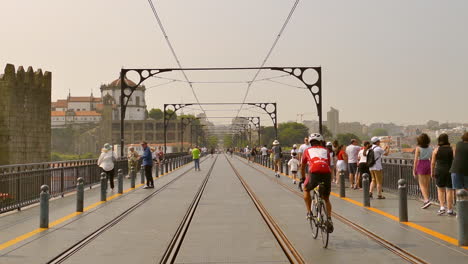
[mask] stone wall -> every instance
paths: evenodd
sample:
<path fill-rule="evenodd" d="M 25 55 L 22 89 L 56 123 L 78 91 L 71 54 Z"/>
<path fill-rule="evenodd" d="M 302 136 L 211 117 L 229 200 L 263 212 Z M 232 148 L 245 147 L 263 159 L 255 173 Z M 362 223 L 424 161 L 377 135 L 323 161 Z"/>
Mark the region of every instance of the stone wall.
<path fill-rule="evenodd" d="M 28 67 L 26 72 L 21 65 L 16 72 L 13 64 L 7 64 L 3 75 L 0 75 L 0 165 L 29 163 L 50 161 L 51 142 L 51 84 L 52 74 L 47 71 L 43 73 L 41 68 L 34 72 L 32 67 Z"/>

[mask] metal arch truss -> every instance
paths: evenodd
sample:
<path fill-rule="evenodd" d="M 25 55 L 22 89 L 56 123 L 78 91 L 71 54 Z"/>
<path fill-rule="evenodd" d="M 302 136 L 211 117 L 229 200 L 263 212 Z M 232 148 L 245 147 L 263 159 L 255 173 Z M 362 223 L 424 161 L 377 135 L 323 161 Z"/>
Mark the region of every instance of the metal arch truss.
<path fill-rule="evenodd" d="M 184 138 L 184 134 L 185 128 L 189 125 L 195 120 L 199 120 L 201 118 L 195 117 L 182 117 L 181 120 L 181 149 L 182 153 L 184 151 L 183 142 Z M 191 135 L 190 135 L 191 137 L 193 136 Z"/>
<path fill-rule="evenodd" d="M 126 109 L 131 96 L 136 89 L 146 80 L 159 74 L 174 71 L 207 71 L 242 70 L 269 70 L 285 72 L 293 76 L 304 84 L 311 93 L 316 104 L 319 120 L 319 129 L 322 134 L 322 84 L 321 67 L 249 67 L 227 68 L 219 67 L 221 68 L 140 68 L 126 69 L 122 68 L 120 72 L 121 96 L 120 100 L 121 112 L 121 156 L 123 156 L 124 146 L 124 122 Z M 315 81 L 306 80 L 305 76 L 307 72 L 315 72 L 318 76 Z M 137 80 L 132 80 L 136 83 L 128 82 L 130 74 L 138 76 Z M 273 120 L 272 114 L 274 113 L 268 113 Z M 275 119 L 276 121 L 276 106 L 275 108 Z M 277 125 L 275 121 L 275 131 L 276 131 Z"/>
<path fill-rule="evenodd" d="M 164 104 L 163 110 L 164 122 L 164 151 L 167 152 L 167 130 L 169 123 L 171 119 L 177 111 L 185 107 L 195 105 L 230 105 L 234 104 L 239 105 L 248 105 L 255 106 L 265 111 L 270 117 L 273 123 L 275 131 L 275 138 L 279 137 L 278 136 L 277 119 L 277 103 L 193 103 L 181 104 L 175 103 L 177 104 Z M 260 129 L 260 117 L 247 117 L 248 118 L 252 118 L 252 120 L 256 120 L 258 118 L 258 128 Z M 253 122 L 257 121 L 251 121 L 256 127 L 257 125 Z M 168 110 L 172 110 L 169 113 Z M 168 109 L 169 106 L 171 109 Z"/>

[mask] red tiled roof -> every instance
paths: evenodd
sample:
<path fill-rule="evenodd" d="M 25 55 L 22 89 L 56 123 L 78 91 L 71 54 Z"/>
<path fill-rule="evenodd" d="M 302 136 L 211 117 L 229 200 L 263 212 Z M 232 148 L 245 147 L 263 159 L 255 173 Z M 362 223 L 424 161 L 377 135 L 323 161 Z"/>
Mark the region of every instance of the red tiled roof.
<path fill-rule="evenodd" d="M 51 111 L 51 115 L 52 117 L 56 116 L 54 117 L 61 116 L 65 116 L 65 111 Z"/>
<path fill-rule="evenodd" d="M 102 99 L 97 97 L 92 97 L 88 96 L 82 97 L 72 97 L 74 96 L 68 98 L 69 103 L 70 102 L 89 102 L 93 101 L 94 102 L 98 102 L 102 101 Z"/>
<path fill-rule="evenodd" d="M 67 108 L 68 105 L 67 100 L 59 100 L 61 99 L 57 100 L 56 102 L 52 102 L 52 107 L 59 108 Z"/>
<path fill-rule="evenodd" d="M 110 83 L 109 86 L 115 87 L 119 87 L 121 86 L 121 82 L 119 77 L 118 79 L 115 80 Z M 126 78 L 126 81 L 127 85 L 132 86 L 132 87 L 137 86 L 135 85 L 137 84 L 132 81 Z"/>
<path fill-rule="evenodd" d="M 97 111 L 75 111 L 75 115 L 78 116 L 101 116 L 101 114 L 96 112 Z"/>

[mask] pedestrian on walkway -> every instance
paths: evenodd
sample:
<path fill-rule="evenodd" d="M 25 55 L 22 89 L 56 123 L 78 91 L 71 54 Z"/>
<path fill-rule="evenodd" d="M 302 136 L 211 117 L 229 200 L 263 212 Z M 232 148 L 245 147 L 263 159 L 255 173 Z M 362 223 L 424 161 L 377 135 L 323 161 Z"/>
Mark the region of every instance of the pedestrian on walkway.
<path fill-rule="evenodd" d="M 371 146 L 372 146 L 369 141 L 364 141 L 363 144 L 364 145 L 358 154 L 358 170 L 357 175 L 356 184 L 358 188 L 362 188 L 362 178 L 363 174 L 368 173 L 370 182 L 372 178 L 370 177 L 371 175 L 367 162 L 367 154 Z"/>
<path fill-rule="evenodd" d="M 266 163 L 268 158 L 268 150 L 267 145 L 265 145 L 260 149 L 261 153 L 263 162 Z"/>
<path fill-rule="evenodd" d="M 201 152 L 198 146 L 194 146 L 196 147 L 192 149 L 192 158 L 194 162 L 194 165 L 195 171 L 200 171 L 200 154 Z"/>
<path fill-rule="evenodd" d="M 431 176 L 431 160 L 433 149 L 429 146 L 430 142 L 430 137 L 425 133 L 423 133 L 417 137 L 417 142 L 418 146 L 415 151 L 413 171 L 413 175 L 418 181 L 420 189 L 424 200 L 423 204 L 421 208 L 424 209 L 428 208 L 431 204 L 429 197 L 429 187 Z"/>
<path fill-rule="evenodd" d="M 340 177 L 343 175 L 345 175 L 347 168 L 347 162 L 348 158 L 346 153 L 345 151 L 345 147 L 344 145 L 340 145 L 337 149 L 337 163 L 336 167 L 337 171 L 336 180 L 335 184 L 340 184 Z"/>
<path fill-rule="evenodd" d="M 299 168 L 300 162 L 297 158 L 297 153 L 295 152 L 294 151 L 291 155 L 291 159 L 288 161 L 288 165 L 293 176 L 293 184 L 296 184 L 297 173 Z"/>
<path fill-rule="evenodd" d="M 97 163 L 98 165 L 106 175 L 106 176 L 109 181 L 109 182 L 110 187 L 113 191 L 114 187 L 115 163 L 117 159 L 117 157 L 116 153 L 112 150 L 112 146 L 108 143 L 105 143 L 103 148 L 102 148 L 100 156 Z"/>
<path fill-rule="evenodd" d="M 253 164 L 255 161 L 255 159 L 258 154 L 257 147 L 254 146 L 251 151 L 251 160 Z"/>
<path fill-rule="evenodd" d="M 294 152 L 297 156 L 298 151 L 297 146 L 295 143 L 292 147 L 291 152 L 291 156 L 292 156 Z"/>
<path fill-rule="evenodd" d="M 330 161 L 331 179 L 334 183 L 336 179 L 335 180 L 336 174 L 335 175 L 336 159 L 336 155 L 333 149 L 333 147 L 332 142 L 327 142 L 326 144 L 326 148 L 327 148 L 330 155 Z"/>
<path fill-rule="evenodd" d="M 278 140 L 274 140 L 272 149 L 271 150 L 273 155 L 273 159 L 274 165 L 275 176 L 279 178 L 280 177 L 279 170 L 281 166 L 282 158 L 282 149 Z"/>
<path fill-rule="evenodd" d="M 453 160 L 453 150 L 449 142 L 449 139 L 447 134 L 444 133 L 438 136 L 438 146 L 433 152 L 431 162 L 431 177 L 435 179 L 438 193 L 438 199 L 440 204 L 440 208 L 437 214 L 439 215 L 443 215 L 446 213 L 451 216 L 455 216 L 455 212 L 453 211 L 454 191 L 452 188 L 452 183 L 451 179 L 450 170 Z"/>
<path fill-rule="evenodd" d="M 210 152 L 211 156 L 211 158 L 214 158 L 215 148 L 211 148 Z"/>
<path fill-rule="evenodd" d="M 358 154 L 361 148 L 358 143 L 359 142 L 355 139 L 351 139 L 350 146 L 349 144 L 346 148 L 346 152 L 348 159 L 348 166 L 349 178 L 350 188 L 357 189 L 357 185 L 355 182 L 355 176 L 357 172 L 358 158 Z"/>
<path fill-rule="evenodd" d="M 453 161 L 451 169 L 452 184 L 454 189 L 463 189 L 468 190 L 468 132 L 466 131 L 462 137 L 462 141 L 458 142 L 455 149 L 454 161 Z"/>
<path fill-rule="evenodd" d="M 138 166 L 139 156 L 138 152 L 136 152 L 134 147 L 132 145 L 129 149 L 127 156 L 128 162 L 128 167 L 129 175 L 126 176 L 126 178 L 130 178 L 130 176 L 131 172 L 133 172 L 137 170 Z"/>
<path fill-rule="evenodd" d="M 308 137 L 305 137 L 304 139 L 304 143 L 300 146 L 297 152 L 298 154 L 298 160 L 302 160 L 302 156 L 305 150 L 309 148 L 310 146 L 310 145 Z"/>
<path fill-rule="evenodd" d="M 141 145 L 143 149 L 143 154 L 140 159 L 142 160 L 142 164 L 144 167 L 144 171 L 146 179 L 146 185 L 143 189 L 154 188 L 154 183 L 152 175 L 152 171 L 153 161 L 152 153 L 146 141 L 142 141 Z"/>
<path fill-rule="evenodd" d="M 244 148 L 244 153 L 249 164 L 251 157 L 251 151 L 248 145 Z"/>
<path fill-rule="evenodd" d="M 383 175 L 382 156 L 387 156 L 389 153 L 389 145 L 387 145 L 384 150 L 380 145 L 381 143 L 379 137 L 373 137 L 371 140 L 372 146 L 367 153 L 367 163 L 369 167 L 371 173 L 372 179 L 370 186 L 370 191 L 369 196 L 373 199 L 373 191 L 376 186 L 378 194 L 377 199 L 386 199 L 382 194 Z"/>

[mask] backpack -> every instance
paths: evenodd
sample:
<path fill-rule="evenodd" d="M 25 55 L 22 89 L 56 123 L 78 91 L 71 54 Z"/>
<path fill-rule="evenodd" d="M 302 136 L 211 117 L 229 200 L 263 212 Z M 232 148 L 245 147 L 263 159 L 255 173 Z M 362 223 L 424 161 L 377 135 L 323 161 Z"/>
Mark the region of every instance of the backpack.
<path fill-rule="evenodd" d="M 366 161 L 368 168 L 369 168 L 373 167 L 376 163 L 377 159 L 375 159 L 375 157 L 374 148 L 370 148 L 367 153 L 366 158 L 367 156 L 367 163 Z"/>

